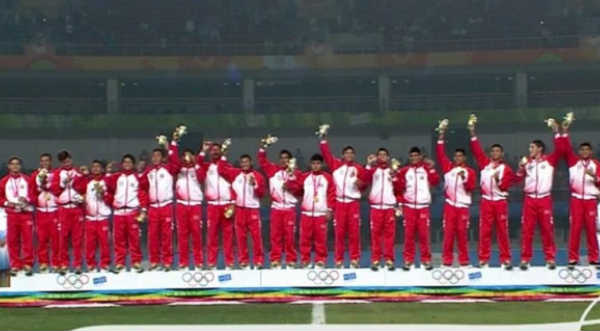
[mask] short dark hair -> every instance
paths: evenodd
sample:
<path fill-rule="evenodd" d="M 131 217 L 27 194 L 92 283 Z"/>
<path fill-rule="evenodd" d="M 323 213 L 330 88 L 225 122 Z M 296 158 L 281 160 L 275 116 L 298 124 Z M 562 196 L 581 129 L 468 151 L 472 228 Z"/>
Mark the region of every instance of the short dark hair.
<path fill-rule="evenodd" d="M 242 159 L 246 158 L 250 160 L 252 160 L 252 157 L 248 154 L 245 154 L 241 155 L 239 159 L 241 160 Z"/>
<path fill-rule="evenodd" d="M 582 147 L 589 147 L 590 149 L 594 149 L 593 148 L 590 142 L 583 142 L 579 145 L 580 149 Z"/>
<path fill-rule="evenodd" d="M 57 155 L 57 159 L 61 162 L 69 158 L 71 158 L 71 154 L 66 150 L 61 150 Z"/>
<path fill-rule="evenodd" d="M 545 152 L 545 149 L 546 147 L 543 141 L 536 139 L 537 140 L 533 140 L 531 143 L 537 146 L 537 147 L 542 149 L 542 152 Z"/>
<path fill-rule="evenodd" d="M 15 160 L 19 161 L 20 164 L 22 164 L 22 159 L 20 157 L 16 156 L 12 156 L 8 159 L 7 163 L 10 163 Z"/>
<path fill-rule="evenodd" d="M 348 145 L 349 146 L 344 147 L 342 151 L 342 153 L 344 153 L 348 150 L 352 150 L 350 151 L 355 152 L 355 150 L 352 146 Z"/>
<path fill-rule="evenodd" d="M 389 153 L 388 149 L 384 148 L 385 147 L 380 147 L 379 149 L 378 147 L 377 153 L 382 152 L 382 151 L 389 155 Z"/>
<path fill-rule="evenodd" d="M 216 146 L 217 147 L 221 148 L 221 144 L 216 142 L 214 142 L 211 144 L 211 148 Z"/>
<path fill-rule="evenodd" d="M 463 153 L 461 154 L 466 155 L 466 153 L 465 149 L 461 148 L 456 148 L 455 151 L 455 153 Z"/>
<path fill-rule="evenodd" d="M 323 162 L 324 160 L 322 155 L 317 153 L 317 154 L 312 155 L 311 160 L 310 158 L 311 162 L 314 161 L 318 161 Z"/>
<path fill-rule="evenodd" d="M 154 148 L 152 152 L 152 153 L 159 152 L 163 158 L 164 157 L 166 156 L 166 151 L 162 148 Z"/>
<path fill-rule="evenodd" d="M 91 162 L 93 164 L 99 164 L 103 169 L 105 166 L 105 162 L 96 159 Z"/>
<path fill-rule="evenodd" d="M 489 147 L 491 148 L 489 149 L 498 148 L 502 151 L 504 151 L 503 146 L 500 144 L 495 143 L 497 144 L 493 144 Z"/>
<path fill-rule="evenodd" d="M 40 159 L 46 157 L 50 159 L 51 160 L 52 160 L 52 156 L 51 154 L 46 152 L 47 153 L 44 153 L 40 154 Z"/>
<path fill-rule="evenodd" d="M 416 153 L 421 154 L 421 149 L 418 147 L 414 146 L 409 149 L 409 154 Z"/>
<path fill-rule="evenodd" d="M 136 161 L 135 157 L 131 154 L 126 154 L 122 157 L 121 162 L 124 162 L 125 160 L 126 159 L 130 159 L 135 165 Z"/>
<path fill-rule="evenodd" d="M 282 149 L 279 154 L 280 154 L 280 156 L 284 154 L 285 154 L 290 158 L 291 158 L 293 157 L 292 153 L 288 150 L 284 149 Z"/>
<path fill-rule="evenodd" d="M 189 153 L 193 155 L 194 154 L 196 153 L 190 148 L 186 148 L 184 149 L 183 150 L 184 155 L 185 153 Z"/>

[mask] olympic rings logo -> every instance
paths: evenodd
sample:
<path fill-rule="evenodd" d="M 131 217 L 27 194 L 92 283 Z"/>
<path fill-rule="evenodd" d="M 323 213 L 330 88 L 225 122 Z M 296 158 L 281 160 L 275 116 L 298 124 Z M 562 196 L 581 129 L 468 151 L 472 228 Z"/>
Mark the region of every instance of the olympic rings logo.
<path fill-rule="evenodd" d="M 559 270 L 558 274 L 560 278 L 568 283 L 584 283 L 591 278 L 593 273 L 590 269 L 585 268 L 581 269 L 577 268 L 571 270 L 567 268 Z"/>
<path fill-rule="evenodd" d="M 61 286 L 65 289 L 80 289 L 84 286 L 89 283 L 89 276 L 86 274 L 76 275 L 78 274 L 70 274 L 68 275 L 58 275 L 56 279 L 57 284 Z"/>
<path fill-rule="evenodd" d="M 339 279 L 340 275 L 338 271 L 334 270 L 329 271 L 327 270 L 322 270 L 318 271 L 312 270 L 307 273 L 307 279 L 311 281 L 316 285 L 332 285 L 335 281 Z"/>
<path fill-rule="evenodd" d="M 460 281 L 465 278 L 465 274 L 463 270 L 459 269 L 435 269 L 431 274 L 433 279 L 437 281 L 441 284 L 456 284 Z"/>
<path fill-rule="evenodd" d="M 191 287 L 205 287 L 212 282 L 215 278 L 214 272 L 200 272 L 202 271 L 194 272 L 189 272 L 189 271 L 182 274 L 181 278 L 184 283 Z"/>

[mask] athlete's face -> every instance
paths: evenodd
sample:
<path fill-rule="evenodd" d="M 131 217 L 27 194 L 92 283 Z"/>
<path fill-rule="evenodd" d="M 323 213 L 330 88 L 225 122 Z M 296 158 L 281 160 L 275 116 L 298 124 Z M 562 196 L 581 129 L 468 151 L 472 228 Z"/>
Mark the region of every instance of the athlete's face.
<path fill-rule="evenodd" d="M 12 160 L 8 162 L 8 168 L 9 172 L 14 173 L 19 173 L 21 169 L 21 161 L 17 159 L 12 159 Z"/>
<path fill-rule="evenodd" d="M 73 164 L 72 158 L 70 157 L 68 157 L 61 162 L 62 166 L 67 167 L 71 167 Z"/>
<path fill-rule="evenodd" d="M 498 161 L 503 159 L 504 155 L 504 154 L 503 150 L 499 147 L 495 146 L 490 149 L 490 158 L 494 161 Z"/>
<path fill-rule="evenodd" d="M 582 145 L 581 147 L 580 145 L 578 152 L 580 157 L 586 159 L 592 157 L 593 153 L 593 151 L 591 147 L 586 145 Z"/>
<path fill-rule="evenodd" d="M 163 156 L 161 152 L 159 151 L 153 151 L 151 158 L 151 161 L 153 165 L 159 165 L 163 160 Z"/>
<path fill-rule="evenodd" d="M 542 147 L 540 147 L 533 143 L 530 143 L 529 148 L 529 155 L 531 158 L 535 158 L 541 155 L 542 153 Z"/>
<path fill-rule="evenodd" d="M 103 171 L 104 170 L 101 164 L 99 163 L 92 163 L 90 171 L 92 175 L 100 175 Z"/>
<path fill-rule="evenodd" d="M 222 155 L 220 146 L 218 145 L 213 145 L 210 147 L 210 151 L 211 159 L 214 160 L 218 160 L 221 156 Z"/>
<path fill-rule="evenodd" d="M 195 158 L 194 154 L 188 151 L 185 151 L 183 157 L 185 163 L 193 165 L 194 163 L 195 165 Z"/>
<path fill-rule="evenodd" d="M 240 168 L 245 171 L 247 171 L 251 169 L 252 167 L 252 163 L 250 158 L 245 157 L 240 159 Z"/>
<path fill-rule="evenodd" d="M 48 156 L 42 156 L 41 158 L 40 156 L 40 161 L 39 163 L 41 168 L 50 170 L 52 165 L 52 161 L 50 157 Z"/>
<path fill-rule="evenodd" d="M 320 171 L 322 168 L 322 162 L 318 160 L 314 160 L 312 161 L 311 162 L 311 170 L 315 172 L 318 171 Z"/>
<path fill-rule="evenodd" d="M 355 157 L 355 152 L 353 149 L 349 148 L 343 152 L 343 158 L 346 162 L 350 162 L 354 161 Z"/>
<path fill-rule="evenodd" d="M 378 162 L 383 163 L 387 163 L 389 159 L 389 155 L 388 152 L 382 150 L 377 152 L 377 158 Z"/>
<path fill-rule="evenodd" d="M 122 162 L 122 166 L 123 170 L 129 171 L 133 170 L 134 166 L 134 164 L 133 160 L 129 158 L 124 158 Z"/>
<path fill-rule="evenodd" d="M 464 153 L 460 151 L 458 151 L 454 153 L 454 163 L 458 165 L 461 165 L 465 163 L 466 161 L 466 157 Z"/>
<path fill-rule="evenodd" d="M 423 158 L 422 154 L 417 152 L 414 152 L 409 154 L 409 160 L 410 164 L 417 164 L 423 160 Z"/>
<path fill-rule="evenodd" d="M 287 153 L 281 153 L 280 156 L 279 163 L 281 167 L 287 167 L 288 164 L 290 159 L 291 159 L 290 155 Z"/>

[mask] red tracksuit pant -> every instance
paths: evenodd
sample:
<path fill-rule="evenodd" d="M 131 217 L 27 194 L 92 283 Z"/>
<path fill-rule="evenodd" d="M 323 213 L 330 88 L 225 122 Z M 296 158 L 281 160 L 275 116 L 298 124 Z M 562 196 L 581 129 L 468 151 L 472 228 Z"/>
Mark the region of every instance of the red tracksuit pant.
<path fill-rule="evenodd" d="M 326 263 L 327 257 L 327 221 L 326 216 L 310 216 L 302 214 L 300 220 L 300 249 L 301 261 L 304 265 L 310 263 L 311 255 L 311 249 L 314 242 L 315 254 L 314 263 Z"/>
<path fill-rule="evenodd" d="M 346 202 L 337 202 L 335 211 L 334 220 L 335 242 L 335 263 L 343 263 L 344 259 L 345 244 L 346 234 L 348 237 L 348 244 L 350 260 L 360 261 L 360 210 L 358 201 Z"/>
<path fill-rule="evenodd" d="M 403 207 L 404 225 L 404 250 L 403 257 L 405 265 L 414 263 L 415 257 L 415 241 L 418 237 L 421 251 L 421 263 L 431 263 L 430 236 L 430 211 L 429 207 L 417 209 L 406 206 Z"/>
<path fill-rule="evenodd" d="M 51 265 L 56 268 L 60 266 L 59 245 L 59 221 L 57 212 L 46 212 L 38 211 L 36 213 L 37 229 L 38 242 L 37 255 L 38 262 L 41 264 L 49 265 L 51 260 Z"/>
<path fill-rule="evenodd" d="M 194 266 L 199 267 L 203 266 L 203 250 L 202 227 L 202 205 L 186 205 L 178 203 L 176 206 L 176 216 L 179 258 L 179 264 L 181 267 L 185 267 L 189 266 L 189 243 L 191 240 L 193 247 Z"/>
<path fill-rule="evenodd" d="M 370 217 L 371 243 L 371 259 L 373 263 L 381 262 L 382 254 L 381 245 L 383 244 L 384 247 L 383 252 L 383 258 L 387 261 L 395 261 L 395 252 L 394 250 L 396 226 L 395 209 L 379 209 L 371 208 Z"/>
<path fill-rule="evenodd" d="M 553 218 L 552 201 L 550 196 L 542 198 L 533 198 L 526 196 L 524 200 L 522 217 L 521 252 L 521 260 L 528 263 L 532 257 L 532 251 L 533 237 L 536 224 L 540 225 L 543 248 L 546 261 L 554 261 L 555 257 L 556 249 L 554 237 Z"/>
<path fill-rule="evenodd" d="M 596 234 L 597 200 L 587 200 L 570 197 L 570 211 L 569 256 L 569 262 L 579 262 L 579 254 L 581 231 L 585 228 L 587 243 L 588 260 L 591 262 L 599 262 L 598 244 Z"/>
<path fill-rule="evenodd" d="M 86 246 L 86 261 L 88 269 L 95 269 L 98 264 L 96 262 L 96 248 L 99 248 L 100 252 L 100 262 L 99 264 L 100 268 L 108 268 L 110 264 L 109 237 L 109 220 L 86 220 L 85 226 Z"/>
<path fill-rule="evenodd" d="M 71 245 L 73 258 L 73 264 L 76 269 L 81 267 L 84 236 L 84 220 L 82 208 L 76 207 L 72 208 L 60 207 L 58 210 L 60 243 L 60 263 L 61 267 L 67 267 L 69 264 L 69 241 Z"/>
<path fill-rule="evenodd" d="M 238 258 L 241 265 L 249 265 L 249 259 L 247 233 L 249 232 L 252 239 L 253 253 L 253 264 L 262 266 L 264 263 L 264 257 L 262 241 L 261 226 L 261 221 L 258 208 L 254 208 L 236 207 L 235 216 L 235 232 L 237 240 L 238 250 L 239 254 Z"/>
<path fill-rule="evenodd" d="M 295 238 L 296 214 L 295 209 L 276 209 L 272 208 L 270 215 L 270 240 L 271 244 L 270 261 L 273 262 L 280 262 L 283 249 L 285 249 L 286 260 L 288 264 L 293 264 L 297 263 L 297 256 Z"/>
<path fill-rule="evenodd" d="M 33 224 L 32 213 L 19 213 L 7 212 L 7 243 L 11 268 L 17 269 L 21 269 L 26 266 L 29 267 L 33 267 Z"/>
<path fill-rule="evenodd" d="M 455 239 L 458 243 L 458 261 L 460 265 L 469 265 L 468 246 L 469 209 L 465 207 L 455 207 L 445 202 L 443 213 L 443 242 L 442 263 L 445 265 L 452 265 L 453 261 L 453 250 Z"/>
<path fill-rule="evenodd" d="M 128 215 L 114 215 L 113 220 L 113 241 L 115 252 L 115 265 L 120 266 L 124 266 L 126 261 L 126 256 L 129 251 L 132 264 L 140 263 L 142 258 L 140 246 L 140 234 L 139 225 L 137 219 L 138 213 L 136 212 Z"/>
<path fill-rule="evenodd" d="M 207 248 L 208 267 L 215 267 L 217 263 L 219 232 L 222 232 L 222 237 L 224 252 L 226 266 L 231 267 L 234 265 L 234 222 L 233 217 L 229 219 L 225 217 L 225 211 L 228 205 L 213 205 L 209 204 L 207 207 Z"/>
<path fill-rule="evenodd" d="M 161 207 L 150 207 L 148 211 L 148 244 L 149 260 L 151 264 L 162 264 L 165 266 L 171 266 L 173 259 L 172 239 L 173 233 L 173 215 L 172 204 Z"/>
<path fill-rule="evenodd" d="M 499 251 L 499 255 L 501 263 L 510 263 L 511 257 L 509 233 L 508 210 L 508 204 L 507 200 L 502 200 L 494 201 L 481 198 L 480 207 L 479 234 L 479 259 L 480 263 L 488 263 L 490 259 L 492 239 L 492 233 L 495 226 L 496 230 L 496 235 Z"/>

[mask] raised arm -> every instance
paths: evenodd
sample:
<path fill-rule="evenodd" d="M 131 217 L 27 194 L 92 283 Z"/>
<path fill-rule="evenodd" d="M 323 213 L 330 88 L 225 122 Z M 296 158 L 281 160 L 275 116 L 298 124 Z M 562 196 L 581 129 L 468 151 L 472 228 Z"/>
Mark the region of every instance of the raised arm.
<path fill-rule="evenodd" d="M 179 171 L 181 167 L 181 162 L 179 158 L 179 150 L 177 141 L 174 140 L 173 139 L 169 145 L 168 155 L 167 168 L 169 172 L 173 175 L 177 174 Z"/>
<path fill-rule="evenodd" d="M 331 172 L 339 167 L 341 163 L 340 159 L 336 158 L 332 153 L 328 142 L 326 139 L 322 139 L 320 143 L 320 149 L 324 159 Z"/>
<path fill-rule="evenodd" d="M 217 167 L 217 171 L 219 175 L 229 182 L 232 183 L 235 179 L 241 172 L 241 170 L 232 166 L 227 162 L 223 160 L 222 160 L 218 162 Z"/>
<path fill-rule="evenodd" d="M 472 136 L 470 140 L 470 147 L 479 168 L 480 169 L 482 169 L 489 164 L 490 160 L 489 159 L 486 155 L 483 149 L 477 136 Z"/>
<path fill-rule="evenodd" d="M 450 160 L 448 158 L 445 152 L 445 143 L 443 139 L 443 134 L 440 134 L 440 137 L 437 142 L 436 149 L 436 154 L 438 161 L 439 162 L 443 172 L 445 173 L 451 170 L 452 168 L 452 164 Z"/>
<path fill-rule="evenodd" d="M 567 130 L 562 136 L 560 140 L 560 143 L 558 148 L 560 148 L 566 160 L 569 167 L 573 166 L 578 162 L 579 158 L 575 153 L 572 146 L 572 142 L 569 134 Z"/>
<path fill-rule="evenodd" d="M 278 166 L 268 160 L 267 154 L 265 149 L 263 148 L 259 148 L 257 155 L 258 162 L 262 170 L 266 173 L 268 177 L 272 177 L 278 170 Z"/>

